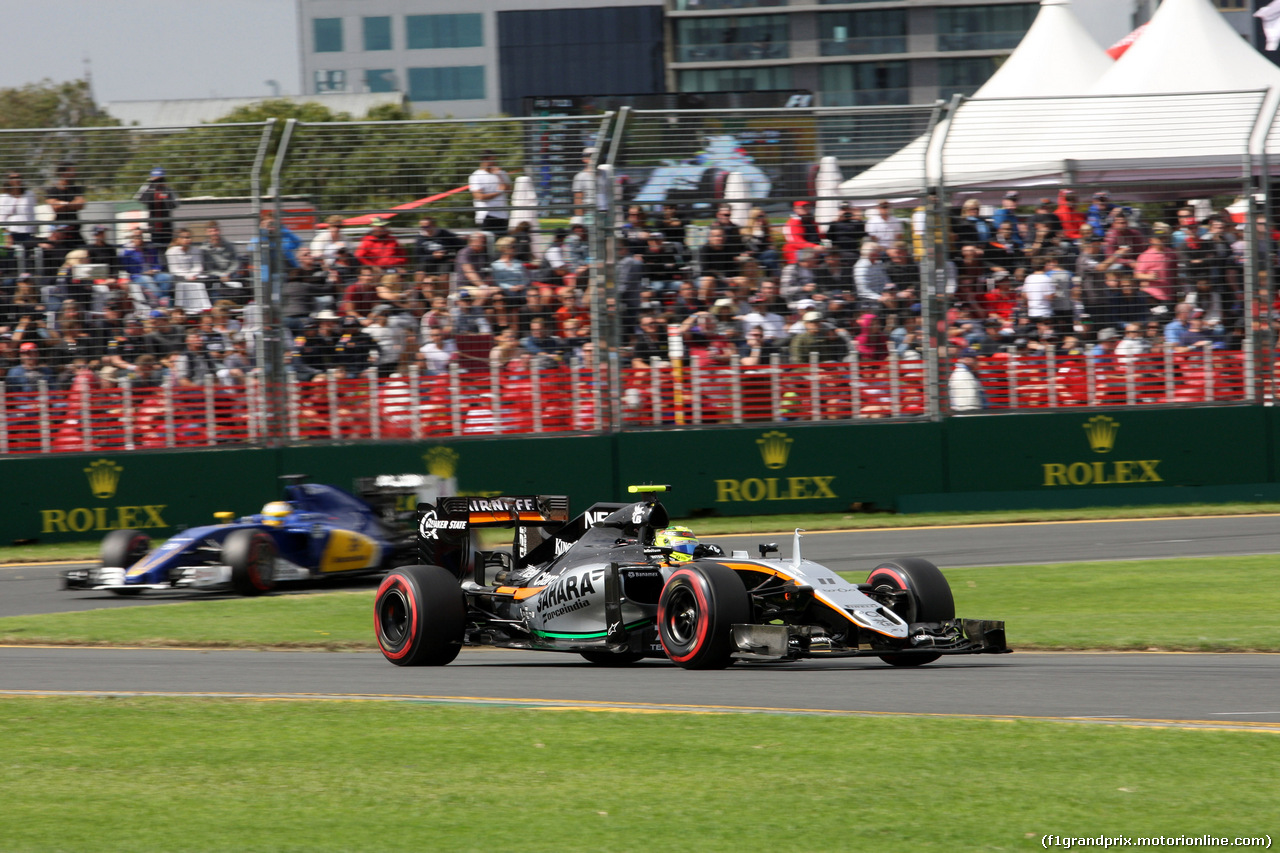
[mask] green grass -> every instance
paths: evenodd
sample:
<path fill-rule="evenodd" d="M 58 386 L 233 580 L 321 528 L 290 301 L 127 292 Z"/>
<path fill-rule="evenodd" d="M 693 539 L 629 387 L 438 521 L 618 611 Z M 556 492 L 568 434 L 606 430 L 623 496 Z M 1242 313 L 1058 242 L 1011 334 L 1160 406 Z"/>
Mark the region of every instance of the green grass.
<path fill-rule="evenodd" d="M 1051 510 L 1037 509 L 952 513 L 895 514 L 891 513 L 849 513 L 797 514 L 676 519 L 672 523 L 687 524 L 701 536 L 787 532 L 799 527 L 809 530 L 872 529 L 1004 523 L 1026 523 L 1077 520 L 1134 519 L 1168 517 L 1280 514 L 1280 503 L 1260 503 L 1184 504 Z M 100 541 L 0 546 L 0 563 L 66 560 L 94 561 L 98 559 Z M 494 535 L 494 542 L 509 541 L 509 531 Z"/>
<path fill-rule="evenodd" d="M 1041 835 L 1261 835 L 1280 826 L 1280 737 L 1259 733 L 1128 728 L 1026 721 L 730 715 L 644 715 L 354 702 L 270 702 L 136 698 L 80 699 L 0 698 L 0 791 L 5 794 L 0 847 L 7 851 L 325 851 L 329 850 L 552 851 L 930 851 L 1039 849 Z"/>
<path fill-rule="evenodd" d="M 1280 651 L 1280 585 L 1275 583 L 1276 557 L 1247 556 L 955 569 L 946 571 L 960 617 L 1004 619 L 1010 645 L 1016 649 L 1152 649 L 1194 651 Z M 0 642 L 330 649 L 373 649 L 372 592 L 360 591 L 174 603 L 138 608 L 113 608 L 70 613 L 0 618 Z M 865 581 L 865 573 L 846 573 L 849 580 Z"/>

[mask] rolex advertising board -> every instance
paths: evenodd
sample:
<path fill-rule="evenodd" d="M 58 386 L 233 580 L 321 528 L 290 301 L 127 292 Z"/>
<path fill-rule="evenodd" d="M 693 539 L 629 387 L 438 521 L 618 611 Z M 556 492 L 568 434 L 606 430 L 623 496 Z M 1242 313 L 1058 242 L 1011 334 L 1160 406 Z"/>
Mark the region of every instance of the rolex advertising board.
<path fill-rule="evenodd" d="M 709 512 L 722 515 L 841 511 L 855 504 L 872 504 L 881 509 L 893 509 L 896 495 L 907 487 L 928 491 L 943 490 L 942 425 L 933 423 L 826 426 L 786 423 L 766 427 L 621 434 L 617 437 L 619 478 L 621 483 L 665 483 L 674 486 L 663 502 L 674 515 Z"/>

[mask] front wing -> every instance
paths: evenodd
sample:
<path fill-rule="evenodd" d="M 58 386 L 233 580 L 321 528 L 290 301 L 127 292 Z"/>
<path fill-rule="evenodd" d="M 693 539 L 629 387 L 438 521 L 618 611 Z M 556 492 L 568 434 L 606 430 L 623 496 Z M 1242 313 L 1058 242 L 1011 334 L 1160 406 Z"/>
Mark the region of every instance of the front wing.
<path fill-rule="evenodd" d="M 896 655 L 917 655 L 1003 654 L 1012 652 L 1007 645 L 1003 621 L 956 618 L 938 623 L 912 623 L 905 642 L 891 645 L 859 643 L 857 648 L 833 646 L 820 630 L 807 625 L 763 624 L 736 624 L 732 626 L 734 644 L 737 650 L 733 657 L 742 660 L 789 660 L 807 657 L 842 657 Z"/>

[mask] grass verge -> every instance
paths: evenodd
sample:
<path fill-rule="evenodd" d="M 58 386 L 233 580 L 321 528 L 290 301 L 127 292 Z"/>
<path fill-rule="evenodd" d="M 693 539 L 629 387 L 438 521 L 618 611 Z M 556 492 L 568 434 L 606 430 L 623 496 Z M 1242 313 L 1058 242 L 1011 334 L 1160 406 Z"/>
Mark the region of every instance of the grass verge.
<path fill-rule="evenodd" d="M 1275 557 L 1245 556 L 1212 559 L 1176 559 L 954 569 L 946 570 L 960 617 L 1005 619 L 1010 645 L 1016 649 L 1084 649 L 1214 651 L 1280 651 L 1280 587 L 1274 583 Z M 358 591 L 190 602 L 0 619 L 0 642 L 349 650 L 373 649 L 372 592 Z M 866 574 L 847 573 L 848 580 L 863 581 Z"/>
<path fill-rule="evenodd" d="M 1178 517 L 1280 514 L 1280 503 L 1235 503 L 1231 504 L 1187 504 L 1045 510 L 1036 509 L 958 513 L 895 514 L 891 513 L 834 513 L 773 515 L 677 519 L 673 523 L 690 525 L 700 536 L 789 532 L 798 526 L 808 530 L 873 529 L 1007 523 L 1027 523 L 1080 520 L 1132 519 Z M 0 546 L 0 563 L 33 562 L 64 560 L 94 561 L 98 559 L 100 541 Z M 505 534 L 494 541 L 508 539 Z"/>
<path fill-rule="evenodd" d="M 0 730 L 7 745 L 0 759 L 0 790 L 5 790 L 5 850 L 161 850 L 314 851 L 376 849 L 589 851 L 647 849 L 670 851 L 843 850 L 1038 850 L 1041 836 L 1260 835 L 1274 831 L 1280 817 L 1280 738 L 1254 733 L 1115 728 L 1050 722 L 736 715 L 648 715 L 338 702 L 272 703 L 224 700 L 0 698 Z"/>

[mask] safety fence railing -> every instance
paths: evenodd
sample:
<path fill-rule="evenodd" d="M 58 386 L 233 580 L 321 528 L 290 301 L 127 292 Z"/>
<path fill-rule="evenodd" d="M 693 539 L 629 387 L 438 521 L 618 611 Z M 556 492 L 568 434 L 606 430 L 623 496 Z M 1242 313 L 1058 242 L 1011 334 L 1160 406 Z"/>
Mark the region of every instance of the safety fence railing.
<path fill-rule="evenodd" d="M 505 365 L 430 374 L 414 368 L 403 374 L 324 372 L 305 381 L 290 373 L 282 389 L 288 412 L 283 428 L 290 443 L 388 441 L 601 432 L 606 428 L 612 396 L 604 365 L 548 364 L 519 358 Z M 665 362 L 627 368 L 619 376 L 621 419 L 625 429 L 657 429 L 796 422 L 823 422 L 922 418 L 926 413 L 925 363 L 920 358 L 850 358 L 833 362 L 785 363 L 776 354 L 767 364 L 744 364 L 738 356 L 720 365 L 694 358 L 678 372 Z M 93 387 L 88 379 L 67 390 L 41 383 L 34 391 L 0 393 L 0 454 L 181 449 L 262 444 L 271 390 L 257 375 L 231 386 L 210 375 L 198 384 L 145 386 L 126 381 L 113 388 Z M 1049 410 L 1072 408 L 1240 404 L 1247 400 L 1245 356 L 1241 351 L 1167 349 L 1133 355 L 999 352 L 978 358 L 974 369 L 990 411 Z"/>

